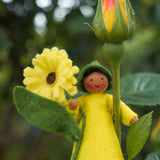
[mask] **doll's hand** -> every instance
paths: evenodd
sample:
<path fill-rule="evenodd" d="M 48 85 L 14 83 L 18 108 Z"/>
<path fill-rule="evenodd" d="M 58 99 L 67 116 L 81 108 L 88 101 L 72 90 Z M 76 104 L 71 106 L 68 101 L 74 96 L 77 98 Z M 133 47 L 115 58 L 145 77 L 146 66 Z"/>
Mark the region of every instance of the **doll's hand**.
<path fill-rule="evenodd" d="M 134 117 L 131 121 L 130 123 L 131 125 L 138 121 L 138 117 Z"/>
<path fill-rule="evenodd" d="M 69 105 L 69 109 L 72 110 L 76 110 L 78 107 L 78 101 L 75 99 L 74 99 L 70 101 Z"/>

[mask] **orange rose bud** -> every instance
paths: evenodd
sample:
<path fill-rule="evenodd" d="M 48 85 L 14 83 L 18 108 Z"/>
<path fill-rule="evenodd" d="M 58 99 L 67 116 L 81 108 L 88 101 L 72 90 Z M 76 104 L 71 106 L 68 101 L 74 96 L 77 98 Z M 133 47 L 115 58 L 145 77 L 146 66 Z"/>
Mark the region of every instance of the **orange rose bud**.
<path fill-rule="evenodd" d="M 93 24 L 96 36 L 103 41 L 110 42 L 121 42 L 130 38 L 133 32 L 135 24 L 134 26 L 135 19 L 134 16 L 134 12 L 130 3 L 129 0 L 98 0 L 98 4 L 96 14 L 94 18 Z"/>

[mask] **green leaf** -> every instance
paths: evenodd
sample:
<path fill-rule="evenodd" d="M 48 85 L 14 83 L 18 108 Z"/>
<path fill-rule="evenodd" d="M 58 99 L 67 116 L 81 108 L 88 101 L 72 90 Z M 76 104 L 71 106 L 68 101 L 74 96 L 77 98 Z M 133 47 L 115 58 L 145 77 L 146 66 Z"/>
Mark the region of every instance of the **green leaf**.
<path fill-rule="evenodd" d="M 147 156 L 145 160 L 160 160 L 160 153 L 156 152 L 158 153 L 151 153 Z"/>
<path fill-rule="evenodd" d="M 126 144 L 128 157 L 129 160 L 133 159 L 142 149 L 144 145 L 148 138 L 150 132 L 152 117 L 152 112 L 149 113 L 145 115 L 141 118 L 134 124 L 130 127 L 129 131 L 128 131 Z"/>
<path fill-rule="evenodd" d="M 65 108 L 65 107 L 61 105 L 54 101 L 45 98 L 33 93 L 29 91 L 25 88 L 20 86 L 16 86 L 14 89 L 13 93 L 13 97 L 15 105 L 16 105 L 17 109 L 22 116 L 32 124 L 44 130 L 48 131 L 52 133 L 56 133 L 62 135 L 68 139 L 74 141 L 80 140 L 82 134 L 78 124 L 68 112 Z"/>
<path fill-rule="evenodd" d="M 125 77 L 121 79 L 121 85 L 120 89 L 121 93 L 121 98 L 125 103 L 134 105 L 151 106 L 160 104 L 160 76 L 159 74 L 147 73 L 139 73 L 137 74 L 133 74 Z"/>

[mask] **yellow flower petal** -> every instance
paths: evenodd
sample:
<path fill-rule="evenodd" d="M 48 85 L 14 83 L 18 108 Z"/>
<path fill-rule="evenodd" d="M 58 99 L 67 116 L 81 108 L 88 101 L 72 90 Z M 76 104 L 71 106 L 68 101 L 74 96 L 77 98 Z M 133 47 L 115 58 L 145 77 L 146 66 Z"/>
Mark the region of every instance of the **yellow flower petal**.
<path fill-rule="evenodd" d="M 51 98 L 51 95 L 52 89 L 48 87 L 46 87 L 42 88 L 39 92 L 39 95 L 43 96 L 49 99 Z"/>
<path fill-rule="evenodd" d="M 66 77 L 68 80 L 69 82 L 72 77 L 73 77 L 73 73 L 70 71 L 66 76 Z"/>
<path fill-rule="evenodd" d="M 66 104 L 67 100 L 66 102 L 65 93 L 64 91 L 61 87 L 60 92 L 59 100 L 62 104 Z"/>
<path fill-rule="evenodd" d="M 39 67 L 39 68 L 44 69 L 48 69 L 44 62 L 45 61 L 42 61 L 38 59 L 33 58 L 35 59 L 32 60 L 32 64 Z"/>
<path fill-rule="evenodd" d="M 58 53 L 61 58 L 61 59 L 66 60 L 68 59 L 68 56 L 66 52 L 64 51 L 66 50 L 60 50 L 59 53 Z"/>
<path fill-rule="evenodd" d="M 70 83 L 66 82 L 65 85 L 66 83 L 65 88 L 65 89 L 69 94 L 69 90 L 74 86 Z"/>
<path fill-rule="evenodd" d="M 72 67 L 72 61 L 69 59 L 67 54 L 65 50 L 58 50 L 58 48 L 57 47 L 53 47 L 50 51 L 50 49 L 44 49 L 42 53 L 43 54 L 37 54 L 35 58 L 32 61 L 32 62 L 34 66 L 33 68 L 28 67 L 24 70 L 24 74 L 25 78 L 23 82 L 26 86 L 26 88 L 30 90 L 35 93 L 63 104 L 67 102 L 65 95 L 65 91 L 72 95 L 76 93 L 76 87 L 74 86 L 77 82 L 76 77 L 75 79 L 74 74 L 78 73 L 79 69 L 75 66 Z"/>
<path fill-rule="evenodd" d="M 77 84 L 77 79 L 74 77 L 72 77 L 71 81 L 73 85 Z"/>
<path fill-rule="evenodd" d="M 28 77 L 24 79 L 23 82 L 26 86 L 27 85 L 35 83 L 35 84 L 40 83 L 39 79 L 36 77 Z"/>
<path fill-rule="evenodd" d="M 24 69 L 24 76 L 27 77 L 25 76 L 30 77 L 37 75 L 37 72 L 33 69 L 30 67 L 28 67 Z"/>
<path fill-rule="evenodd" d="M 73 74 L 77 74 L 79 72 L 79 68 L 77 66 L 73 66 L 71 70 L 73 71 Z"/>
<path fill-rule="evenodd" d="M 58 98 L 60 95 L 60 93 L 58 85 L 55 85 L 53 88 L 53 97 Z"/>
<path fill-rule="evenodd" d="M 60 74 L 63 73 L 64 69 L 65 67 L 66 69 L 65 61 L 64 60 L 60 60 L 59 63 L 60 64 L 57 68 L 57 70 Z"/>
<path fill-rule="evenodd" d="M 44 86 L 36 83 L 32 83 L 32 84 L 27 85 L 27 89 L 34 92 L 35 91 L 42 90 L 40 89 Z M 36 91 L 36 93 L 37 93 L 37 92 Z"/>
<path fill-rule="evenodd" d="M 52 54 L 53 52 L 55 56 L 56 55 L 57 56 L 58 55 L 58 51 L 59 51 L 57 47 L 53 47 L 51 50 Z"/>
<path fill-rule="evenodd" d="M 64 72 L 60 74 L 64 77 L 68 77 L 68 74 L 72 71 L 68 68 L 66 68 L 62 71 Z"/>
<path fill-rule="evenodd" d="M 41 88 L 38 88 L 31 91 L 34 92 L 32 93 L 39 94 L 39 92 L 41 89 Z M 28 90 L 31 90 L 29 89 L 31 88 L 27 87 Z"/>
<path fill-rule="evenodd" d="M 50 49 L 46 48 L 44 49 L 43 50 L 42 54 L 44 54 L 49 55 L 50 53 Z"/>
<path fill-rule="evenodd" d="M 72 68 L 72 60 L 68 59 L 66 62 L 66 66 L 70 68 L 71 66 Z"/>
<path fill-rule="evenodd" d="M 69 90 L 68 93 L 72 96 L 76 95 L 77 93 L 77 87 L 76 86 L 72 86 Z"/>

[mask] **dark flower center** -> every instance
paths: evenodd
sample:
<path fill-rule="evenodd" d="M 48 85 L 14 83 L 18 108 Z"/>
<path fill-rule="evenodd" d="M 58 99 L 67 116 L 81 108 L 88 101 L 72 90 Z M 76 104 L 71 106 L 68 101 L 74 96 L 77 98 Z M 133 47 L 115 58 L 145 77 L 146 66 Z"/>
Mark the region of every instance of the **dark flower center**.
<path fill-rule="evenodd" d="M 50 85 L 54 83 L 56 79 L 56 73 L 54 72 L 50 73 L 49 73 L 46 79 L 47 83 Z"/>

